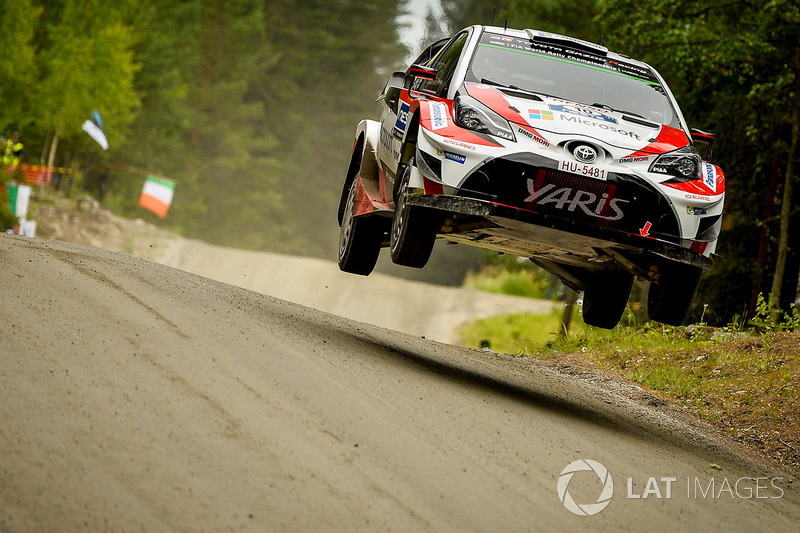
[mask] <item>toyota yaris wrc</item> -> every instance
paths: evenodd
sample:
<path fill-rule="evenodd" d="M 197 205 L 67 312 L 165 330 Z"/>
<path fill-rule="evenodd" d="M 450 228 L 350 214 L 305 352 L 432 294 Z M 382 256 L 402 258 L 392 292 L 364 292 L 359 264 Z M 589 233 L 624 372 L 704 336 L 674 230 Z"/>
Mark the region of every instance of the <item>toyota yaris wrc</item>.
<path fill-rule="evenodd" d="M 525 257 L 557 276 L 568 286 L 583 293 L 583 316 L 586 323 L 612 329 L 622 317 L 635 276 L 649 281 L 648 314 L 654 320 L 677 326 L 685 319 L 704 270 L 709 270 L 721 226 L 725 184 L 723 171 L 709 162 L 714 136 L 689 128 L 663 78 L 649 65 L 609 51 L 604 46 L 560 35 L 536 31 L 473 26 L 429 47 L 406 72 L 395 73 L 383 89 L 381 121 L 365 120 L 359 123 L 338 210 L 340 226 L 339 267 L 346 272 L 367 275 L 374 269 L 381 247 L 388 247 L 394 263 L 419 268 L 425 266 L 437 237 Z"/>

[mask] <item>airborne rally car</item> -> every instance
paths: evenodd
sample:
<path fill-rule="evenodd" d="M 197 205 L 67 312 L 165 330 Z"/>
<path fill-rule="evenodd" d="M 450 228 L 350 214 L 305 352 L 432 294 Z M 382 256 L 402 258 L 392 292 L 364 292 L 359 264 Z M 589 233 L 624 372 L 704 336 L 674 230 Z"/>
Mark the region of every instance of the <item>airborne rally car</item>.
<path fill-rule="evenodd" d="M 382 93 L 382 120 L 359 122 L 339 207 L 339 267 L 344 271 L 368 276 L 375 266 L 380 249 L 387 245 L 394 263 L 419 268 L 425 266 L 437 237 L 529 258 L 576 291 L 583 291 L 583 315 L 585 323 L 613 329 L 624 311 L 635 276 L 649 281 L 648 312 L 652 320 L 677 325 L 684 321 L 704 270 L 710 269 L 721 225 L 725 183 L 723 171 L 709 162 L 714 135 L 689 129 L 665 81 L 649 65 L 609 51 L 604 46 L 560 35 L 536 31 L 473 26 L 426 49 L 407 71 L 393 74 Z M 696 143 L 706 147 L 703 158 L 697 150 Z"/>

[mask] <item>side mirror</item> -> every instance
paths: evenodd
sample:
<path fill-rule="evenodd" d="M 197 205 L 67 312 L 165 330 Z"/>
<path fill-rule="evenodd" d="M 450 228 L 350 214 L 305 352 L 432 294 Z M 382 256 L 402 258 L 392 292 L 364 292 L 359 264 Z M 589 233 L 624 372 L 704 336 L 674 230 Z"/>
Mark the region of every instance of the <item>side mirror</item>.
<path fill-rule="evenodd" d="M 422 65 L 417 65 L 410 66 L 409 72 L 414 78 L 418 78 L 426 80 L 431 80 L 435 79 L 436 75 L 436 69 Z"/>
<path fill-rule="evenodd" d="M 706 161 L 711 162 L 713 146 L 715 139 L 715 134 L 706 132 L 694 128 L 690 130 L 693 142 L 699 144 L 706 146 L 706 155 L 702 158 Z"/>
<path fill-rule="evenodd" d="M 427 80 L 433 80 L 436 76 L 436 69 L 419 64 L 415 64 L 410 67 L 405 80 L 405 88 L 410 88 L 414 80 L 418 79 Z"/>

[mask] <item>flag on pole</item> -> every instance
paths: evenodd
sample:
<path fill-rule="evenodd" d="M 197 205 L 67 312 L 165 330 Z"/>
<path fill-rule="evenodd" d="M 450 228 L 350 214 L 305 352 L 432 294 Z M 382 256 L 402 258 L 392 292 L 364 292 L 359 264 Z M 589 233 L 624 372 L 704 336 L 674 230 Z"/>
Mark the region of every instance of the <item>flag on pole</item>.
<path fill-rule="evenodd" d="M 139 205 L 151 211 L 161 218 L 165 218 L 172 201 L 175 187 L 175 182 L 169 179 L 148 175 L 145 182 L 140 198 Z"/>
<path fill-rule="evenodd" d="M 102 130 L 104 130 L 104 127 L 102 119 L 100 114 L 96 107 L 93 111 L 92 115 L 92 119 L 97 126 Z"/>
<path fill-rule="evenodd" d="M 90 120 L 86 120 L 83 125 L 82 129 L 89 134 L 91 138 L 95 140 L 104 150 L 108 149 L 108 142 L 106 136 L 104 132 L 100 127 Z"/>

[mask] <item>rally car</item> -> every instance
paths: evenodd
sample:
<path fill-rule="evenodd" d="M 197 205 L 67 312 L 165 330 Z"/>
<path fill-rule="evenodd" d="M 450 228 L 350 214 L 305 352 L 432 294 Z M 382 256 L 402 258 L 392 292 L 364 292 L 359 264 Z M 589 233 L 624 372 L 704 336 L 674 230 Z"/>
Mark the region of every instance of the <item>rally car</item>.
<path fill-rule="evenodd" d="M 613 329 L 624 312 L 635 276 L 649 281 L 648 312 L 650 319 L 674 325 L 684 322 L 704 270 L 709 270 L 721 226 L 725 184 L 723 170 L 710 163 L 714 135 L 689 128 L 667 84 L 652 67 L 601 45 L 553 33 L 471 25 L 449 39 L 434 43 L 404 72 L 393 73 L 381 94 L 382 114 L 380 121 L 366 120 L 359 122 L 338 210 L 341 229 L 338 260 L 341 270 L 366 276 L 374 269 L 381 247 L 388 247 L 395 263 L 421 269 L 429 259 L 436 237 L 529 258 L 576 291 L 583 291 L 583 316 L 585 323 Z"/>

